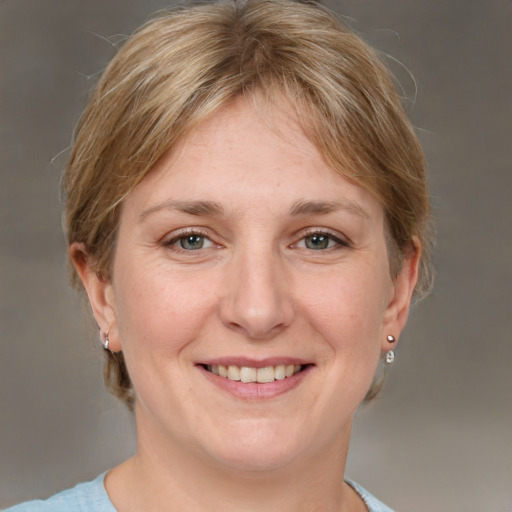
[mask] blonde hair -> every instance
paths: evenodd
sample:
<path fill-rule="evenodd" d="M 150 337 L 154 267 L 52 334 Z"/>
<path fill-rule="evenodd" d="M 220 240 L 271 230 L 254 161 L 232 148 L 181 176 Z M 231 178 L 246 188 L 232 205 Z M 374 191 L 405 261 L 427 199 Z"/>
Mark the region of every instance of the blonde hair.
<path fill-rule="evenodd" d="M 256 95 L 270 102 L 284 96 L 293 107 L 306 133 L 332 168 L 372 193 L 381 203 L 385 212 L 391 272 L 397 273 L 402 255 L 416 248 L 414 240 L 419 240 L 422 250 L 417 295 L 425 293 L 431 287 L 430 257 L 429 203 L 422 150 L 402 107 L 400 98 L 390 73 L 372 50 L 335 15 L 322 6 L 285 0 L 220 1 L 168 10 L 143 26 L 131 36 L 105 70 L 77 126 L 72 151 L 63 178 L 63 190 L 66 198 L 65 223 L 68 243 L 81 242 L 85 245 L 90 263 L 102 278 L 109 279 L 121 206 L 124 198 L 142 180 L 164 153 L 214 111 L 240 95 Z M 131 405 L 135 399 L 122 353 L 109 353 L 105 371 L 106 381 L 112 392 Z M 382 381 L 377 377 L 366 398 L 374 397 Z M 75 286 L 81 286 L 75 271 L 72 278 Z"/>

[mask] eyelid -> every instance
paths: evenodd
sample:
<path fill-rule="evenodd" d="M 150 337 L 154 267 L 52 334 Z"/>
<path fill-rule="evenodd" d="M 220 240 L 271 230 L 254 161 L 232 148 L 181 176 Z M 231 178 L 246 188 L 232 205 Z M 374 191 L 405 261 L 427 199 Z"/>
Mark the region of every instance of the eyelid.
<path fill-rule="evenodd" d="M 200 227 L 188 227 L 176 230 L 162 238 L 161 243 L 164 247 L 173 247 L 181 238 L 192 235 L 197 235 L 202 237 L 209 241 L 214 245 L 219 245 L 213 241 L 211 236 L 208 231 Z M 321 228 L 311 227 L 300 232 L 297 237 L 297 241 L 291 244 L 291 246 L 297 246 L 299 242 L 303 241 L 306 237 L 310 236 L 319 235 L 326 236 L 335 242 L 340 246 L 345 247 L 351 247 L 352 243 L 346 236 L 326 228 Z M 177 247 L 175 247 L 176 250 L 184 250 Z"/>
<path fill-rule="evenodd" d="M 352 243 L 347 237 L 331 230 L 327 228 L 308 228 L 300 233 L 300 238 L 293 245 L 297 246 L 298 243 L 304 240 L 307 236 L 319 235 L 326 236 L 337 243 L 339 246 L 346 247 L 351 247 Z"/>
<path fill-rule="evenodd" d="M 199 227 L 186 227 L 188 228 L 183 228 L 166 235 L 166 236 L 162 238 L 161 243 L 164 247 L 171 247 L 175 245 L 181 238 L 188 236 L 195 235 L 200 236 L 208 240 L 213 244 L 214 243 L 209 234 L 203 229 Z M 175 247 L 176 250 L 186 250 Z"/>

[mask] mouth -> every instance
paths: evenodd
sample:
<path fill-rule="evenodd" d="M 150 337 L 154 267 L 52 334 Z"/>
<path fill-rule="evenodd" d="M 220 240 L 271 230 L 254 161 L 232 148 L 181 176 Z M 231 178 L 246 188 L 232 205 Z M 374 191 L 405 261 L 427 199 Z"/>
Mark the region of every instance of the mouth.
<path fill-rule="evenodd" d="M 307 365 L 281 364 L 273 366 L 257 367 L 230 365 L 215 364 L 211 365 L 200 365 L 207 371 L 214 375 L 233 381 L 245 383 L 255 383 L 266 384 L 287 379 L 304 370 Z"/>
<path fill-rule="evenodd" d="M 206 379 L 217 387 L 233 396 L 246 400 L 255 400 L 270 399 L 286 393 L 298 387 L 316 365 L 295 359 L 281 360 L 265 360 L 259 361 L 229 358 L 232 360 L 205 361 L 197 365 Z"/>

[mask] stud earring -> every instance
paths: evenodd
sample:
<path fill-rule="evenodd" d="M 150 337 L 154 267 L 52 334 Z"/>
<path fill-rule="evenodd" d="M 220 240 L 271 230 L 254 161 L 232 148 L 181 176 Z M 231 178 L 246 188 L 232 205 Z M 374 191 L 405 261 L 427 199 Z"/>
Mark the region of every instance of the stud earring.
<path fill-rule="evenodd" d="M 388 335 L 387 337 L 387 341 L 391 344 L 395 342 L 396 340 L 394 336 L 392 335 Z"/>
<path fill-rule="evenodd" d="M 386 352 L 385 359 L 385 363 L 389 365 L 393 363 L 395 359 L 395 354 L 393 350 L 390 350 Z"/>

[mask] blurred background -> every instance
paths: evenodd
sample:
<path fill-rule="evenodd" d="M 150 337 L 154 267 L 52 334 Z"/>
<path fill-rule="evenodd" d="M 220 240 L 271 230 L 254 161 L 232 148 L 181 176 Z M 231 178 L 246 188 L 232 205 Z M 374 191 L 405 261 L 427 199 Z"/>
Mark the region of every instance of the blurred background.
<path fill-rule="evenodd" d="M 512 0 L 330 0 L 324 4 L 349 17 L 352 25 L 374 46 L 393 57 L 388 63 L 401 81 L 407 98 L 407 109 L 419 133 L 429 161 L 431 193 L 438 233 L 435 263 L 437 274 L 433 295 L 414 307 L 382 395 L 373 403 L 358 410 L 346 475 L 364 485 L 398 512 L 512 512 L 512 184 Z M 96 77 L 116 51 L 115 45 L 153 13 L 171 4 L 156 0 L 2 0 L 0 8 L 0 508 L 28 498 L 48 496 L 79 481 L 90 479 L 128 457 L 135 447 L 132 416 L 103 390 L 101 349 L 86 304 L 68 288 L 58 184 L 72 130 Z"/>

